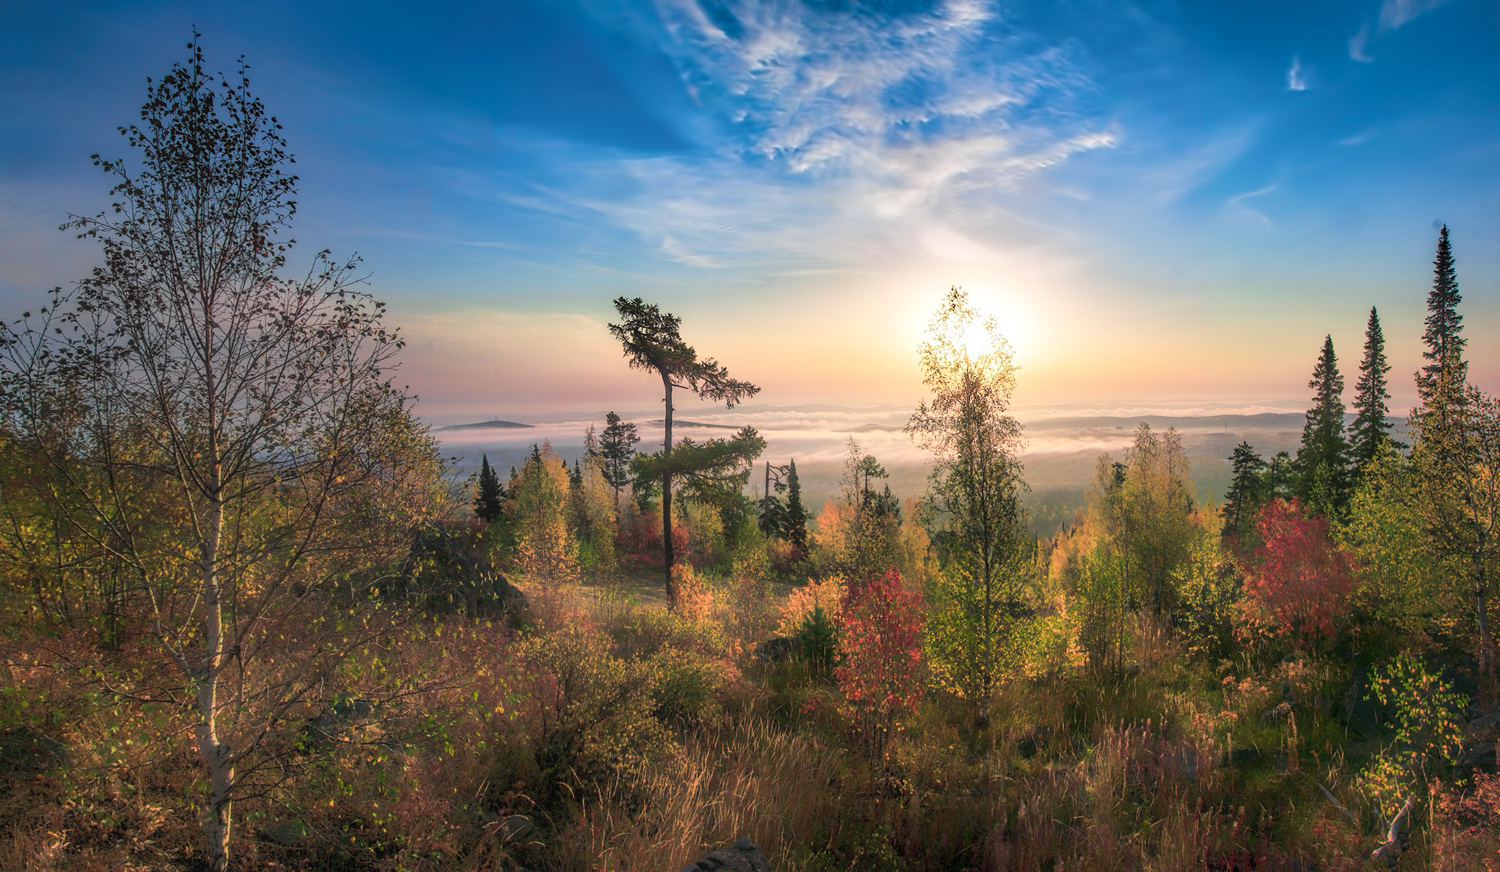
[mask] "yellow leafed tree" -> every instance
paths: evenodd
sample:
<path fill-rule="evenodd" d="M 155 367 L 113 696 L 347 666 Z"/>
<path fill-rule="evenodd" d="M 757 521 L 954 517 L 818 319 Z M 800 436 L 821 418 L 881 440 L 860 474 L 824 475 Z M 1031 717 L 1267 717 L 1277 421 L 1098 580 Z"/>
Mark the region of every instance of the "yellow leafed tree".
<path fill-rule="evenodd" d="M 574 580 L 578 577 L 577 544 L 570 526 L 570 493 L 567 467 L 547 441 L 535 448 L 511 484 L 512 499 L 507 508 L 513 520 L 516 539 L 514 565 L 517 572 L 528 580 L 548 585 L 554 585 Z"/>

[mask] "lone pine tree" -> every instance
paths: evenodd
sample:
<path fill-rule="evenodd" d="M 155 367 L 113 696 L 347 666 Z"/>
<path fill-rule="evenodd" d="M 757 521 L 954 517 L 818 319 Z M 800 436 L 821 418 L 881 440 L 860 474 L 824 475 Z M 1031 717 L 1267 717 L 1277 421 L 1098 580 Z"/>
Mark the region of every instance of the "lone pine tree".
<path fill-rule="evenodd" d="M 654 304 L 647 304 L 640 298 L 628 299 L 620 296 L 613 303 L 622 321 L 607 325 L 611 335 L 620 340 L 630 368 L 654 371 L 661 378 L 664 394 L 664 435 L 662 452 L 645 465 L 639 456 L 634 465 L 640 472 L 660 478 L 665 582 L 669 603 L 676 603 L 676 592 L 671 573 L 674 560 L 672 533 L 672 484 L 674 476 L 711 471 L 709 467 L 732 466 L 758 439 L 748 427 L 750 439 L 737 438 L 733 451 L 725 440 L 712 440 L 700 446 L 683 443 L 687 450 L 674 455 L 672 435 L 674 389 L 690 390 L 701 398 L 724 402 L 729 409 L 760 390 L 751 383 L 731 378 L 724 366 L 711 358 L 699 359 L 697 352 L 680 337 L 680 318 L 662 311 Z"/>

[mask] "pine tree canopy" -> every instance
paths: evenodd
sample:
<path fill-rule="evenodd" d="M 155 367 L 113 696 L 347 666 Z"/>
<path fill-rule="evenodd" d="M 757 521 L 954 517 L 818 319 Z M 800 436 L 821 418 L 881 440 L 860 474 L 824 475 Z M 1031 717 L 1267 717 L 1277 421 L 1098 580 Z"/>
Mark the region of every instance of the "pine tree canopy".
<path fill-rule="evenodd" d="M 1344 435 L 1343 377 L 1339 372 L 1331 336 L 1327 335 L 1308 387 L 1314 391 L 1313 405 L 1307 413 L 1302 440 L 1297 453 L 1296 468 L 1298 474 L 1297 495 L 1314 510 L 1325 514 L 1341 510 L 1347 498 L 1347 485 L 1349 448 Z"/>
<path fill-rule="evenodd" d="M 1383 334 L 1376 309 L 1372 307 L 1368 318 L 1363 360 L 1360 366 L 1360 375 L 1356 383 L 1356 396 L 1354 402 L 1356 418 L 1352 425 L 1351 442 L 1351 460 L 1360 469 L 1373 462 L 1379 454 L 1382 443 L 1389 441 L 1390 424 L 1387 420 L 1389 395 L 1387 378 L 1390 368 L 1385 358 Z"/>
<path fill-rule="evenodd" d="M 487 522 L 493 522 L 500 515 L 504 498 L 504 491 L 493 468 L 488 462 L 487 455 L 482 455 L 482 462 L 474 504 L 475 515 Z"/>
<path fill-rule="evenodd" d="M 1224 522 L 1224 536 L 1241 535 L 1246 527 L 1253 523 L 1254 516 L 1263 500 L 1263 473 L 1267 465 L 1248 442 L 1241 442 L 1234 450 L 1230 458 L 1232 465 L 1232 479 L 1222 511 Z"/>
<path fill-rule="evenodd" d="M 807 514 L 801 499 L 801 490 L 794 460 L 789 463 L 789 468 L 787 480 L 788 488 L 787 511 L 787 538 L 805 554 L 807 547 Z"/>
<path fill-rule="evenodd" d="M 1434 265 L 1434 283 L 1428 298 L 1428 313 L 1425 320 L 1424 345 L 1423 357 L 1429 361 L 1417 375 L 1419 394 L 1424 405 L 1432 405 L 1444 370 L 1455 386 L 1463 384 L 1466 374 L 1466 363 L 1461 359 L 1466 340 L 1462 336 L 1462 317 L 1456 310 L 1462 299 L 1457 282 L 1448 229 L 1445 225 L 1441 228 Z"/>

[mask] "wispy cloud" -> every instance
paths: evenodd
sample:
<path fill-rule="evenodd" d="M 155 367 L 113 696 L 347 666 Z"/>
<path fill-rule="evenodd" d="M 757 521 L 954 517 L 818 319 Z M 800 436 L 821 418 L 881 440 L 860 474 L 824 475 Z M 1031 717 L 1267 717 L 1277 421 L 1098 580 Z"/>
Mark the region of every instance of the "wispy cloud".
<path fill-rule="evenodd" d="M 1368 52 L 1367 47 L 1371 35 L 1368 21 L 1365 21 L 1354 35 L 1350 37 L 1347 44 L 1349 57 L 1355 61 L 1363 63 L 1370 63 L 1375 60 Z"/>
<path fill-rule="evenodd" d="M 1307 90 L 1308 85 L 1298 56 L 1294 56 L 1292 60 L 1291 66 L 1287 74 L 1287 90 L 1295 92 L 1301 92 Z"/>
<path fill-rule="evenodd" d="M 1421 15 L 1447 4 L 1450 0 L 1385 0 L 1379 16 L 1381 30 L 1397 30 Z"/>
<path fill-rule="evenodd" d="M 1272 223 L 1270 218 L 1262 212 L 1248 205 L 1245 201 L 1272 193 L 1276 190 L 1276 186 L 1272 184 L 1259 189 L 1232 196 L 1226 201 L 1226 205 L 1239 210 L 1264 224 L 1268 225 Z"/>
<path fill-rule="evenodd" d="M 661 0 L 658 7 L 670 39 L 663 47 L 677 61 L 685 79 L 707 105 L 718 108 L 733 125 L 741 158 L 762 161 L 795 175 L 845 178 L 871 198 L 885 216 L 894 217 L 966 188 L 1010 185 L 1082 151 L 1114 146 L 1119 130 L 1087 117 L 1077 106 L 1091 86 L 1066 47 L 1054 46 L 1038 51 L 1000 32 L 994 5 L 973 0 L 949 0 L 924 11 L 887 16 L 822 10 L 803 4 L 714 4 L 712 16 L 692 0 Z"/>

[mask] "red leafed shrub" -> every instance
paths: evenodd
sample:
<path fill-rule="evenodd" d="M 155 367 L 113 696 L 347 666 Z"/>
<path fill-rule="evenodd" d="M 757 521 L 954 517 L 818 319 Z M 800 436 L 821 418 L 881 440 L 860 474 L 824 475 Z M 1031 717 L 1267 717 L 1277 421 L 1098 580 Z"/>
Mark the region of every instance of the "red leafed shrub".
<path fill-rule="evenodd" d="M 923 664 L 921 639 L 924 623 L 924 606 L 920 592 L 904 590 L 900 573 L 895 569 L 861 586 L 851 586 L 844 600 L 839 621 L 842 662 L 834 674 L 852 711 L 865 727 L 872 729 L 877 746 L 883 746 L 883 737 L 896 717 L 913 711 L 922 693 L 921 672 Z"/>
<path fill-rule="evenodd" d="M 1294 636 L 1303 643 L 1333 636 L 1339 622 L 1348 614 L 1348 597 L 1353 581 L 1353 560 L 1330 540 L 1328 520 L 1321 516 L 1303 518 L 1297 499 L 1289 503 L 1276 498 L 1261 511 L 1256 523 L 1262 544 L 1254 553 L 1255 560 L 1246 582 L 1246 600 L 1251 609 L 1250 621 L 1269 623 L 1275 631 Z"/>

